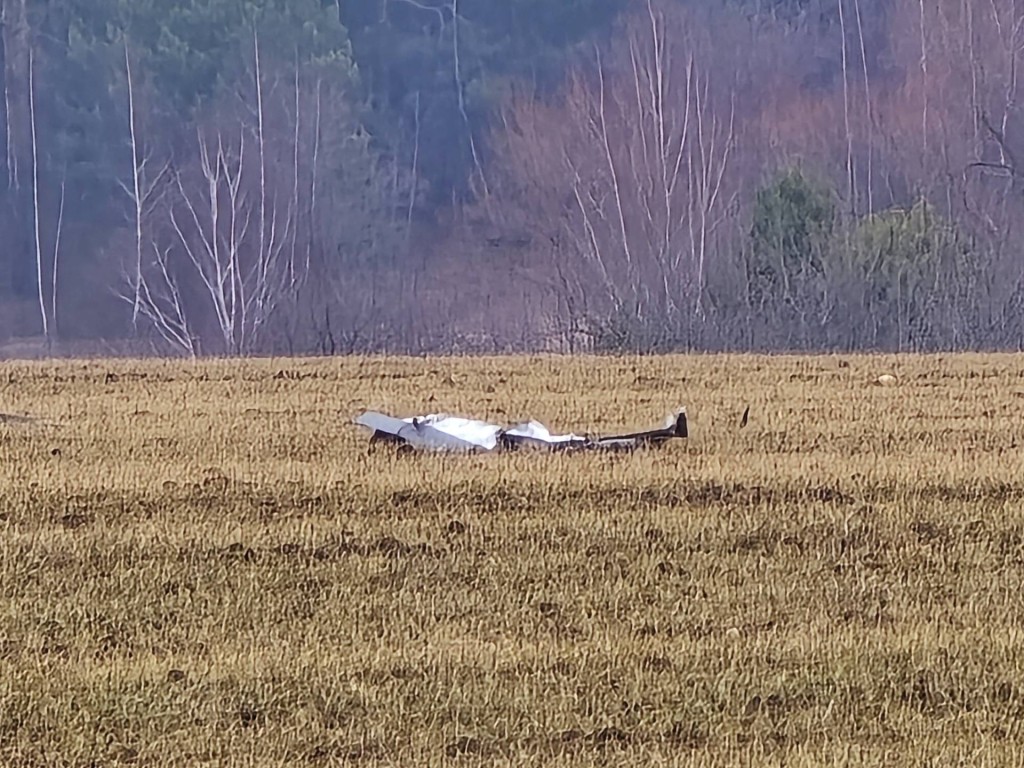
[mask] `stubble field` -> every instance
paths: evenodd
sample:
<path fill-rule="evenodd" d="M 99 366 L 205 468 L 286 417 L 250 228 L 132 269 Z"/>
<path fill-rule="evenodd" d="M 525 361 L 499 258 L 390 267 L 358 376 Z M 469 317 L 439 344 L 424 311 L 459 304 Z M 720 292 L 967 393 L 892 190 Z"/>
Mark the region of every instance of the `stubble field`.
<path fill-rule="evenodd" d="M 636 359 L 345 359 L 328 361 L 7 363 L 0 366 L 1 412 L 41 416 L 59 425 L 0 423 L 0 765 L 239 765 L 1009 765 L 1024 762 L 1024 357 L 979 355 L 930 357 L 687 357 Z M 395 456 L 349 422 L 365 406 L 403 415 L 441 410 L 511 423 L 531 416 L 554 428 L 602 432 L 655 425 L 682 403 L 689 409 L 691 438 L 630 455 Z M 882 372 L 899 376 L 896 386 L 871 385 Z M 750 404 L 750 424 L 740 430 L 739 415 Z"/>

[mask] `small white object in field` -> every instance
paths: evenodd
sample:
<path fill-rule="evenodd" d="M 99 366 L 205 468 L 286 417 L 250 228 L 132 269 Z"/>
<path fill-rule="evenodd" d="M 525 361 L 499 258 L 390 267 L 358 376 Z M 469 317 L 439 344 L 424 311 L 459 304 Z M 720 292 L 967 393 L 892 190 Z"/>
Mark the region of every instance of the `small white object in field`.
<path fill-rule="evenodd" d="M 741 633 L 739 629 L 735 627 L 731 627 L 726 630 L 725 634 L 728 639 L 735 641 L 741 639 Z"/>
<path fill-rule="evenodd" d="M 876 385 L 887 386 L 891 386 L 896 384 L 898 380 L 896 376 L 889 374 L 881 374 L 875 381 Z"/>

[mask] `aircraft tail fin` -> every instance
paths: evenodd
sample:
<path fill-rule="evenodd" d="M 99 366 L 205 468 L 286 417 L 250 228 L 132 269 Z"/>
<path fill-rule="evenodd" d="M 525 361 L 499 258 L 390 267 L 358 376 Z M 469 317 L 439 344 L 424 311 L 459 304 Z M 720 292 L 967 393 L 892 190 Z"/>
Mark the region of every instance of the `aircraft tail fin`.
<path fill-rule="evenodd" d="M 685 408 L 681 408 L 675 419 L 674 428 L 674 437 L 687 438 L 688 436 L 688 424 L 686 410 Z"/>

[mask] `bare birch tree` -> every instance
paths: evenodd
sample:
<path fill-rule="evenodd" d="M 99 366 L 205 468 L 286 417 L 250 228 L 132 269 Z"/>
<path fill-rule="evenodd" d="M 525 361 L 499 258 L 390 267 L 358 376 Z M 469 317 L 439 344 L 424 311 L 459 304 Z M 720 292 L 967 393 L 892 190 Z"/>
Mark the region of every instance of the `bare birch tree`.
<path fill-rule="evenodd" d="M 124 42 L 124 58 L 126 83 L 129 135 L 131 154 L 131 186 L 119 180 L 119 184 L 132 205 L 131 215 L 134 234 L 134 261 L 129 282 L 132 293 L 132 330 L 137 333 L 144 295 L 143 278 L 143 253 L 146 248 L 144 228 L 151 212 L 159 202 L 165 187 L 170 163 L 165 161 L 152 175 L 148 169 L 152 161 L 152 155 L 143 149 L 137 118 L 135 88 L 128 38 Z"/>
<path fill-rule="evenodd" d="M 394 221 L 399 205 L 383 191 L 384 186 L 405 195 L 404 181 L 396 187 L 375 154 L 352 106 L 346 79 L 323 62 L 303 62 L 298 52 L 280 59 L 266 54 L 260 32 L 252 30 L 246 82 L 222 93 L 199 116 L 190 142 L 177 148 L 173 163 L 151 180 L 147 174 L 152 154 L 137 131 L 134 155 L 137 175 L 122 186 L 133 206 L 135 233 L 142 264 L 137 290 L 140 319 L 166 342 L 189 354 L 247 354 L 283 343 L 290 349 L 311 349 L 318 331 L 316 327 L 326 316 L 336 325 L 331 331 L 338 339 L 363 321 L 367 277 L 394 266 L 376 259 L 383 253 L 395 254 L 396 246 L 383 238 L 385 215 L 397 233 L 402 226 Z M 134 265 L 122 272 L 122 299 L 135 304 Z M 306 280 L 315 271 L 318 280 Z"/>
<path fill-rule="evenodd" d="M 28 63 L 28 89 L 31 145 L 32 167 L 32 204 L 38 303 L 43 335 L 49 345 L 51 341 L 49 315 L 44 294 L 43 263 L 40 220 L 38 142 L 35 105 L 34 55 L 30 47 Z"/>
<path fill-rule="evenodd" d="M 189 316 L 178 280 L 171 271 L 169 250 L 164 250 L 155 242 L 150 242 L 152 259 L 146 263 L 140 279 L 136 280 L 130 272 L 125 272 L 122 277 L 123 281 L 134 289 L 138 289 L 138 313 L 164 342 L 194 358 L 199 354 L 200 346 L 198 336 L 189 321 Z M 135 305 L 136 298 L 132 293 L 124 292 L 121 297 Z"/>
<path fill-rule="evenodd" d="M 150 158 L 141 150 L 131 107 L 133 170 L 131 186 L 121 185 L 134 206 L 136 265 L 134 275 L 127 277 L 134 318 L 143 316 L 162 338 L 194 355 L 205 327 L 212 326 L 215 349 L 227 354 L 244 354 L 253 350 L 262 331 L 288 290 L 301 279 L 294 257 L 297 238 L 299 167 L 287 167 L 298 162 L 302 148 L 299 127 L 300 109 L 289 110 L 299 96 L 273 92 L 273 116 L 269 115 L 259 35 L 254 29 L 252 41 L 252 87 L 236 109 L 207 116 L 207 125 L 196 128 L 193 159 L 176 161 L 174 171 L 166 164 L 150 180 L 145 171 Z M 298 92 L 299 78 L 297 71 L 291 79 L 275 78 L 275 85 L 291 81 Z M 164 176 L 170 179 L 166 200 L 162 198 Z M 131 95 L 130 57 L 125 59 Z M 271 175 L 267 158 L 272 154 L 276 161 Z M 149 253 L 148 263 L 143 263 L 143 251 Z M 147 228 L 157 232 L 149 239 Z M 157 212 L 161 220 L 150 221 Z M 144 239 L 152 240 L 144 250 Z"/>

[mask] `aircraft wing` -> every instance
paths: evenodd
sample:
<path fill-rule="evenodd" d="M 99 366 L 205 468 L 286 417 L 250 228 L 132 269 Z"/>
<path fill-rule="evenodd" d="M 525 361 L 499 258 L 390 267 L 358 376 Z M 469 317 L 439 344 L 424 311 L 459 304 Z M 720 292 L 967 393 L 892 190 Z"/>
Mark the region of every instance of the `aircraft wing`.
<path fill-rule="evenodd" d="M 668 417 L 662 428 L 599 438 L 596 442 L 598 447 L 605 447 L 615 449 L 627 449 L 644 445 L 659 445 L 667 439 L 688 437 L 688 425 L 685 407 L 681 408 L 677 413 Z"/>
<path fill-rule="evenodd" d="M 400 419 L 376 412 L 368 411 L 356 417 L 355 423 L 373 430 L 374 436 L 379 439 L 383 435 L 421 450 L 444 452 L 492 451 L 497 445 L 497 436 L 502 428 L 481 421 L 452 417 L 442 414 L 430 414 L 426 416 Z"/>
<path fill-rule="evenodd" d="M 353 420 L 355 424 L 366 427 L 374 431 L 398 437 L 402 429 L 408 425 L 406 421 L 377 412 L 368 411 L 361 414 Z"/>

